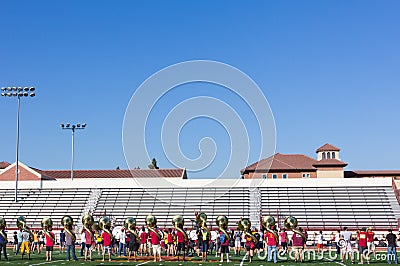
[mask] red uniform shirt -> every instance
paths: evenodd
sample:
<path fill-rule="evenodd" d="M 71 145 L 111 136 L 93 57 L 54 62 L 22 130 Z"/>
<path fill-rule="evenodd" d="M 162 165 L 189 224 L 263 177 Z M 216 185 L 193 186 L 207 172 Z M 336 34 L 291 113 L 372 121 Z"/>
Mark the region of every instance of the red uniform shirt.
<path fill-rule="evenodd" d="M 293 242 L 293 246 L 298 246 L 296 247 L 304 246 L 304 238 L 302 236 L 295 233 L 294 233 L 292 238 Z"/>
<path fill-rule="evenodd" d="M 287 233 L 288 232 L 284 231 L 279 234 L 280 236 L 280 241 L 283 243 L 287 242 L 286 237 L 287 239 Z"/>
<path fill-rule="evenodd" d="M 103 243 L 105 247 L 107 247 L 111 246 L 111 237 L 107 232 L 103 232 L 102 235 Z"/>
<path fill-rule="evenodd" d="M 370 232 L 372 231 L 368 232 L 367 233 L 367 242 L 370 243 L 374 241 L 374 232 Z"/>
<path fill-rule="evenodd" d="M 185 241 L 185 239 L 183 233 L 179 231 L 177 231 L 176 234 L 177 238 L 177 242 L 180 243 L 184 243 Z"/>
<path fill-rule="evenodd" d="M 170 232 L 167 237 L 168 244 L 173 244 L 173 236 Z"/>
<path fill-rule="evenodd" d="M 150 234 L 150 240 L 152 245 L 159 245 L 160 241 L 156 233 L 155 233 L 151 231 Z"/>
<path fill-rule="evenodd" d="M 54 242 L 52 240 L 48 235 L 49 234 L 45 234 L 46 242 L 46 246 L 51 247 L 55 246 L 54 245 Z M 54 238 L 55 238 L 55 236 L 53 232 L 49 232 L 50 235 Z"/>
<path fill-rule="evenodd" d="M 359 243 L 357 244 L 361 247 L 366 247 L 367 245 L 367 233 L 365 232 L 359 232 L 358 235 Z"/>
<path fill-rule="evenodd" d="M 92 244 L 93 240 L 91 235 L 86 229 L 85 231 L 85 244 Z"/>
<path fill-rule="evenodd" d="M 143 231 L 140 235 L 141 243 L 142 244 L 146 244 L 147 240 L 147 233 Z"/>
<path fill-rule="evenodd" d="M 271 232 L 267 232 L 265 235 L 265 236 L 267 239 L 267 245 L 270 246 L 276 246 L 277 244 L 275 236 Z"/>

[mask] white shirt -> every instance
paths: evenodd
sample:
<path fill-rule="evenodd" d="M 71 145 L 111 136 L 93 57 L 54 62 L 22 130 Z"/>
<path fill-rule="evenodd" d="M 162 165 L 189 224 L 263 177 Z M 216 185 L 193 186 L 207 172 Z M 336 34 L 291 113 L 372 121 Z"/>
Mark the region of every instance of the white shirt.
<path fill-rule="evenodd" d="M 86 236 L 84 231 L 80 236 L 81 238 L 81 243 L 86 243 Z"/>
<path fill-rule="evenodd" d="M 348 231 L 344 231 L 342 234 L 345 241 L 346 241 L 350 242 L 352 234 L 352 233 Z"/>
<path fill-rule="evenodd" d="M 341 234 L 340 233 L 336 233 L 335 235 L 335 239 L 334 242 L 338 242 L 340 240 L 341 236 Z"/>
<path fill-rule="evenodd" d="M 123 232 L 121 232 L 120 236 L 119 234 L 120 243 L 125 244 L 126 244 L 126 234 Z"/>
<path fill-rule="evenodd" d="M 323 244 L 323 235 L 321 234 L 319 234 L 317 238 L 317 243 L 319 244 Z"/>

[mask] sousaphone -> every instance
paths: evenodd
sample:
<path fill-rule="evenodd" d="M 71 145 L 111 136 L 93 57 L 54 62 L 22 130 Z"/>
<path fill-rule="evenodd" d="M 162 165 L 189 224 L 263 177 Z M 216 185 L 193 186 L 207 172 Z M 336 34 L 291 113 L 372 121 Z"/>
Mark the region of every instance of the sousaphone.
<path fill-rule="evenodd" d="M 55 237 L 54 239 L 53 235 L 49 232 L 52 231 L 53 223 L 52 219 L 50 217 L 46 217 L 41 220 L 41 226 L 45 234 L 51 239 L 54 244 L 55 241 Z"/>
<path fill-rule="evenodd" d="M 299 235 L 305 240 L 307 239 L 306 235 L 304 233 L 297 229 L 298 222 L 297 218 L 296 218 L 292 216 L 288 216 L 290 217 L 286 217 L 284 221 L 284 226 L 289 230 L 290 230 Z"/>
<path fill-rule="evenodd" d="M 226 230 L 227 229 L 229 220 L 228 220 L 227 216 L 221 215 L 223 216 L 218 216 L 216 219 L 216 224 L 219 230 L 225 234 L 228 242 L 230 238 L 230 237 Z"/>
<path fill-rule="evenodd" d="M 183 229 L 184 223 L 184 219 L 182 215 L 175 215 L 172 220 L 172 224 L 176 230 L 182 233 L 185 239 L 185 243 L 188 239 L 188 235 L 187 234 Z"/>
<path fill-rule="evenodd" d="M 64 215 L 61 220 L 61 224 L 63 225 L 64 229 L 71 237 L 74 243 L 76 241 L 76 237 L 74 233 L 72 231 L 73 226 L 74 222 L 72 217 L 68 215 Z"/>

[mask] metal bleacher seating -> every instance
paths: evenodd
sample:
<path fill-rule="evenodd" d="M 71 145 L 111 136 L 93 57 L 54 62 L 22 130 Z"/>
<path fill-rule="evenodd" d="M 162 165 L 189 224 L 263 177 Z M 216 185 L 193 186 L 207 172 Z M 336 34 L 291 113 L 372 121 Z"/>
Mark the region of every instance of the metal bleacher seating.
<path fill-rule="evenodd" d="M 297 217 L 300 225 L 306 228 L 311 228 L 338 229 L 347 226 L 351 228 L 358 228 L 371 226 L 376 229 L 385 230 L 390 227 L 395 228 L 398 224 L 398 218 L 400 213 L 398 204 L 393 191 L 392 187 L 299 187 L 295 188 L 261 188 L 263 210 L 274 210 L 282 218 L 291 215 Z"/>
<path fill-rule="evenodd" d="M 180 214 L 185 217 L 187 226 L 191 228 L 190 220 L 195 219 L 195 211 L 200 212 L 205 212 L 208 217 L 209 225 L 214 226 L 217 215 L 228 215 L 230 226 L 234 227 L 236 222 L 245 214 L 249 214 L 249 192 L 247 188 L 234 188 L 228 192 L 225 188 L 181 188 L 126 188 L 102 189 L 102 193 L 96 208 L 95 216 L 101 216 L 105 213 L 111 216 L 116 220 L 116 224 L 122 224 L 125 218 L 131 216 L 136 218 L 139 225 L 144 225 L 145 216 L 152 213 L 157 217 L 158 225 L 162 227 L 170 227 L 173 216 Z M 153 197 L 157 194 L 157 198 Z"/>
<path fill-rule="evenodd" d="M 242 180 L 235 186 L 235 180 L 220 180 L 218 185 L 204 185 L 198 181 L 185 181 L 187 185 L 158 186 L 154 184 L 140 187 L 125 181 L 124 187 L 120 189 L 121 183 L 114 180 L 105 181 L 95 187 L 90 183 L 80 183 L 80 187 L 44 188 L 19 189 L 19 202 L 14 203 L 14 189 L 0 189 L 0 215 L 6 219 L 9 228 L 15 228 L 15 222 L 18 216 L 24 215 L 30 228 L 40 228 L 40 222 L 43 217 L 50 216 L 56 228 L 61 227 L 60 221 L 63 215 L 70 214 L 79 226 L 81 216 L 89 210 L 98 219 L 105 214 L 113 219 L 116 225 L 122 225 L 125 217 L 136 217 L 138 226 L 144 225 L 145 215 L 152 214 L 156 216 L 160 227 L 170 227 L 173 216 L 180 214 L 186 219 L 185 227 L 193 228 L 194 212 L 206 212 L 210 226 L 215 227 L 215 218 L 219 215 L 228 215 L 230 228 L 236 228 L 236 222 L 242 217 L 249 217 L 253 222 L 259 220 L 260 215 L 272 215 L 277 218 L 280 226 L 286 216 L 292 215 L 298 219 L 299 225 L 309 230 L 329 230 L 340 229 L 346 226 L 356 228 L 372 226 L 376 230 L 387 230 L 388 227 L 397 228 L 400 215 L 400 207 L 390 180 L 350 180 L 337 179 L 333 180 L 269 180 L 252 187 L 248 186 L 250 181 Z"/>
<path fill-rule="evenodd" d="M 8 227 L 11 228 L 16 227 L 16 221 L 19 216 L 25 216 L 27 224 L 30 228 L 37 229 L 41 228 L 41 219 L 47 216 L 51 217 L 55 227 L 61 227 L 61 218 L 67 214 L 73 217 L 75 221 L 79 220 L 91 190 L 89 189 L 73 189 L 69 188 L 63 189 L 19 189 L 18 202 L 14 201 L 15 197 L 14 190 L 0 189 L 0 216 L 4 217 L 8 223 Z"/>

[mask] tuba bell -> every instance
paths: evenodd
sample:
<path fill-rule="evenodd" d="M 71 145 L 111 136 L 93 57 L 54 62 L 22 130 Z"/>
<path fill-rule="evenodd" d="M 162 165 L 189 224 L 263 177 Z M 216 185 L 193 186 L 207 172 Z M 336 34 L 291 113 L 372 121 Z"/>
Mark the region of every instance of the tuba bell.
<path fill-rule="evenodd" d="M 196 222 L 200 228 L 206 230 L 208 236 L 211 237 L 211 233 L 208 227 L 207 226 L 207 217 L 206 213 L 202 212 L 196 215 Z"/>
<path fill-rule="evenodd" d="M 82 217 L 82 223 L 83 227 L 90 235 L 93 240 L 94 236 L 92 229 L 92 227 L 94 223 L 93 215 L 92 217 L 90 214 L 87 214 Z"/>
<path fill-rule="evenodd" d="M 111 230 L 111 221 L 109 217 L 105 216 L 101 217 L 98 224 L 100 228 L 100 229 L 109 234 L 109 235 L 112 240 L 113 236 Z"/>
<path fill-rule="evenodd" d="M 7 236 L 4 232 L 4 231 L 6 227 L 6 220 L 2 217 L 0 217 L 0 233 L 7 242 Z"/>
<path fill-rule="evenodd" d="M 41 220 L 41 226 L 44 232 L 54 243 L 55 239 L 51 233 L 49 232 L 52 231 L 53 223 L 52 219 L 50 217 L 46 217 Z"/>
<path fill-rule="evenodd" d="M 68 215 L 64 215 L 61 220 L 61 224 L 63 225 L 64 229 L 71 237 L 73 242 L 77 241 L 76 240 L 76 237 L 74 233 L 72 231 L 74 222 L 72 217 Z"/>
<path fill-rule="evenodd" d="M 27 226 L 26 224 L 26 220 L 24 216 L 19 216 L 17 219 L 16 226 L 17 224 L 18 229 L 22 230 L 28 233 L 29 233 L 29 234 L 32 240 L 34 238 L 33 234 Z"/>
<path fill-rule="evenodd" d="M 188 236 L 186 232 L 183 229 L 184 223 L 184 219 L 182 215 L 177 215 L 172 218 L 172 224 L 176 230 L 182 233 L 185 239 L 185 243 L 188 239 Z"/>
<path fill-rule="evenodd" d="M 299 235 L 305 240 L 307 239 L 307 237 L 304 233 L 297 229 L 298 222 L 297 218 L 296 218 L 292 216 L 289 216 L 285 218 L 284 222 L 284 226 L 289 230 L 290 230 Z"/>
<path fill-rule="evenodd" d="M 265 230 L 273 234 L 275 238 L 275 239 L 278 243 L 279 238 L 278 234 L 274 229 L 270 228 L 276 225 L 276 223 L 275 218 L 272 216 L 266 216 L 262 218 L 262 226 L 264 229 Z"/>
<path fill-rule="evenodd" d="M 223 216 L 218 216 L 216 219 L 216 224 L 219 230 L 226 236 L 227 240 L 228 242 L 230 238 L 230 237 L 226 230 L 227 229 L 229 220 L 228 220 L 227 216 Z"/>
<path fill-rule="evenodd" d="M 140 243 L 140 238 L 136 231 L 136 219 L 132 217 L 127 217 L 124 221 L 124 228 L 129 232 L 135 236 L 137 244 L 138 243 Z"/>
<path fill-rule="evenodd" d="M 157 224 L 157 220 L 156 216 L 150 214 L 146 216 L 145 221 L 147 227 L 149 231 L 154 232 L 152 233 L 156 234 L 160 241 L 162 239 L 162 235 L 158 232 L 156 228 Z"/>
<path fill-rule="evenodd" d="M 256 237 L 251 233 L 251 221 L 247 218 L 242 218 L 238 221 L 237 228 L 241 231 L 243 231 L 246 236 L 250 238 L 251 238 L 255 245 L 257 245 L 258 241 Z"/>

